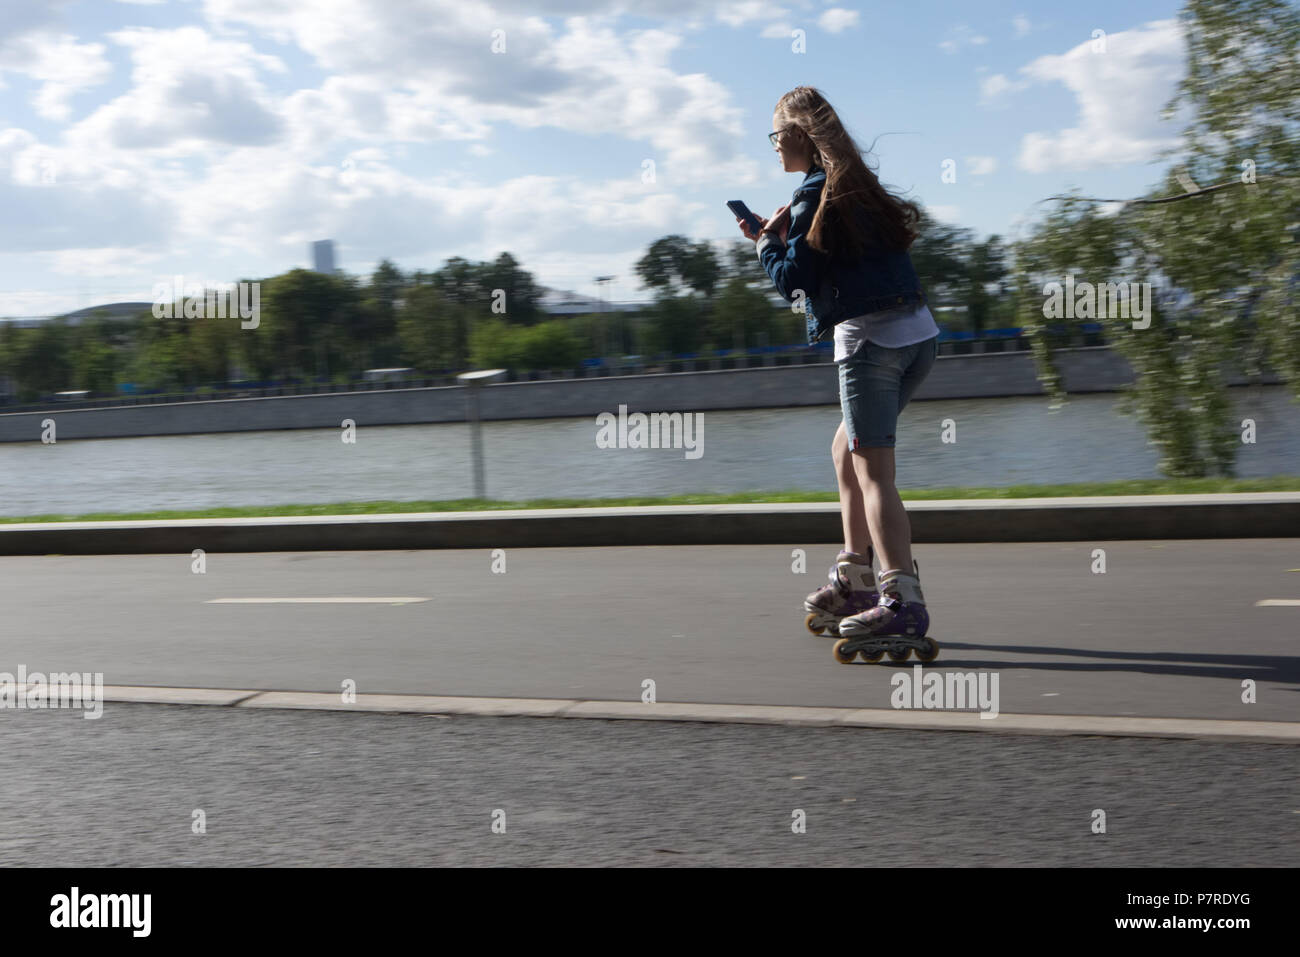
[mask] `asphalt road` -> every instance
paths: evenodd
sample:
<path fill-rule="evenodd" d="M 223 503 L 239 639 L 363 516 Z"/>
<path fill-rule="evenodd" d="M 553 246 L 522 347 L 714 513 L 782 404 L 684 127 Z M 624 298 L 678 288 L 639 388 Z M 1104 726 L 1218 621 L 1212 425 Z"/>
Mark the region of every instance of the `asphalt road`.
<path fill-rule="evenodd" d="M 750 546 L 512 549 L 505 540 L 505 573 L 495 573 L 489 550 L 208 554 L 205 574 L 192 574 L 190 555 L 2 557 L 0 570 L 0 671 L 102 671 L 105 683 L 337 692 L 349 678 L 364 692 L 640 701 L 644 679 L 654 680 L 658 701 L 890 708 L 892 664 L 837 664 L 828 641 L 803 630 L 802 599 L 824 581 L 833 548 L 808 546 L 807 573 L 792 572 L 792 546 Z M 1293 539 L 918 546 L 917 552 L 943 670 L 997 672 L 1002 712 L 1300 721 L 1300 606 L 1256 606 L 1258 600 L 1300 599 L 1300 543 Z M 228 604 L 212 598 L 367 597 L 427 598 L 408 604 Z M 1105 549 L 1106 573 L 1093 574 L 1094 548 Z M 1256 682 L 1256 703 L 1242 703 L 1243 680 Z"/>
<path fill-rule="evenodd" d="M 704 865 L 1290 867 L 1300 866 L 1300 773 L 1293 745 L 1099 737 L 1054 738 L 1000 734 L 529 718 L 451 717 L 114 704 L 96 721 L 68 711 L 10 711 L 0 721 L 0 864 L 34 866 Z M 204 833 L 193 833 L 196 810 L 203 811 Z M 1101 811 L 1106 832 L 1093 832 Z M 792 830 L 800 811 L 806 830 Z"/>

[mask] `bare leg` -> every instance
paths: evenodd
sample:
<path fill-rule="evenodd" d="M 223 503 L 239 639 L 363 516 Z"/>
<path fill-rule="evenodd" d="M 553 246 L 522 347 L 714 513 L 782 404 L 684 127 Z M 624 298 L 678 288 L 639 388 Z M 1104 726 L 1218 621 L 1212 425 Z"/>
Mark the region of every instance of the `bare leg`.
<path fill-rule="evenodd" d="M 860 487 L 870 539 L 875 542 L 881 569 L 899 569 L 912 573 L 911 536 L 910 522 L 895 485 L 895 449 L 888 447 L 861 448 L 849 455 Z"/>
<path fill-rule="evenodd" d="M 849 450 L 845 426 L 842 420 L 832 442 L 832 452 L 839 488 L 845 547 L 849 551 L 866 556 L 873 540 L 873 534 L 869 527 L 862 485 L 855 471 L 852 454 Z"/>

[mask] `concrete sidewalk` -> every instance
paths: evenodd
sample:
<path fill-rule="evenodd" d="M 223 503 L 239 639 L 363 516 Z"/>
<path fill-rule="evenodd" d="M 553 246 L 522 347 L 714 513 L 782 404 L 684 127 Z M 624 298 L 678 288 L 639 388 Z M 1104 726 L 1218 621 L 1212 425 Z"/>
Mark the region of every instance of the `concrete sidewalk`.
<path fill-rule="evenodd" d="M 550 509 L 362 515 L 0 524 L 0 555 L 182 553 L 197 549 L 226 552 L 586 546 L 835 543 L 843 541 L 838 502 Z M 906 503 L 915 543 L 947 543 L 1300 537 L 1300 492 L 913 501 Z"/>
<path fill-rule="evenodd" d="M 999 732 L 1023 735 L 1141 737 L 1300 744 L 1300 722 L 1093 715 L 1001 713 L 991 718 L 976 711 L 938 711 L 810 706 L 668 702 L 399 694 L 358 694 L 354 701 L 344 701 L 340 693 L 145 686 L 103 686 L 102 702 L 119 703 L 443 715 L 759 724 L 791 726 Z M 93 692 L 87 684 L 81 693 L 88 699 Z"/>

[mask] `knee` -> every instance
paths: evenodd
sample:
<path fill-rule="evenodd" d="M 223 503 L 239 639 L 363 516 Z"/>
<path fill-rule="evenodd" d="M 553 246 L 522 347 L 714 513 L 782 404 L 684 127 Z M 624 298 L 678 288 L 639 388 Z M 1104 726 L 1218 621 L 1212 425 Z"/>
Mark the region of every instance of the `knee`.
<path fill-rule="evenodd" d="M 846 449 L 836 449 L 833 454 L 833 462 L 835 471 L 841 483 L 856 484 L 857 480 L 854 466 Z"/>
<path fill-rule="evenodd" d="M 894 482 L 892 456 L 893 450 L 873 447 L 858 449 L 853 458 L 853 467 L 864 482 L 886 492 L 892 487 Z"/>
<path fill-rule="evenodd" d="M 832 457 L 836 464 L 842 466 L 847 462 L 848 452 L 848 446 L 847 439 L 842 428 L 835 435 L 832 441 L 831 450 Z"/>

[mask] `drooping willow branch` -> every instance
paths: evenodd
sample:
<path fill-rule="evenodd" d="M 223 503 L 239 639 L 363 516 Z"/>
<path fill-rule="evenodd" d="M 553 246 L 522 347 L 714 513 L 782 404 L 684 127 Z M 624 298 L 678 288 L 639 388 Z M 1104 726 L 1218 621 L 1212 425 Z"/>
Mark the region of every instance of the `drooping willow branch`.
<path fill-rule="evenodd" d="M 1238 179 L 1208 187 L 1202 188 L 1179 195 L 1148 199 L 1108 199 L 1062 195 L 1051 196 L 1038 201 L 1040 203 L 1055 200 L 1101 203 L 1118 203 L 1126 205 L 1153 205 L 1174 202 L 1194 198 L 1231 187 L 1258 184 L 1244 182 Z M 1295 182 L 1295 177 L 1269 177 L 1271 181 Z"/>
<path fill-rule="evenodd" d="M 1055 200 L 1102 203 L 1120 203 L 1126 205 L 1150 205 L 1174 202 L 1197 197 L 1234 186 L 1247 185 L 1255 185 L 1242 183 L 1239 179 L 1225 183 L 1219 184 L 1179 195 L 1150 199 L 1107 199 L 1087 197 L 1067 196 L 1051 196 L 1039 201 L 1040 203 Z"/>

